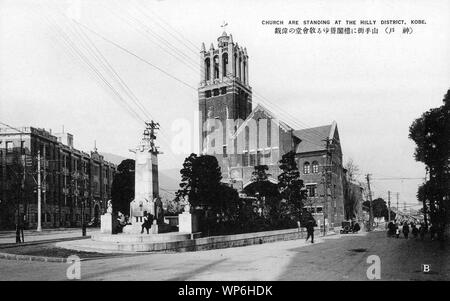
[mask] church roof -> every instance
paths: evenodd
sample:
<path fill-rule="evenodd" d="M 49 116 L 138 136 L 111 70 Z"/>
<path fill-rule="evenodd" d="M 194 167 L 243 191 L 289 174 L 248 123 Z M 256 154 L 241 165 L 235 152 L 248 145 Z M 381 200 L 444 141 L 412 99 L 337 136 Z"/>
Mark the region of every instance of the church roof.
<path fill-rule="evenodd" d="M 256 112 L 261 111 L 265 113 L 270 118 L 279 126 L 286 131 L 294 130 L 288 124 L 278 119 L 274 113 L 269 110 L 264 106 L 263 105 L 258 103 L 257 105 L 252 111 L 246 119 L 239 127 L 236 131 L 232 138 L 234 138 L 247 126 L 249 122 L 254 116 Z"/>
<path fill-rule="evenodd" d="M 332 141 L 339 143 L 337 133 L 337 124 L 334 120 L 331 124 L 317 127 L 296 130 L 285 122 L 276 117 L 274 113 L 259 103 L 252 111 L 245 121 L 241 124 L 232 137 L 234 138 L 242 132 L 254 116 L 256 112 L 261 111 L 265 113 L 276 124 L 286 131 L 292 131 L 294 136 L 300 139 L 300 141 L 296 147 L 296 153 L 303 153 L 321 151 L 326 150 L 326 142 L 325 140 L 327 137 Z"/>
<path fill-rule="evenodd" d="M 333 139 L 337 128 L 336 122 L 334 120 L 332 124 L 316 127 L 298 130 L 295 130 L 293 134 L 302 141 L 296 147 L 296 153 L 302 153 L 320 151 L 326 150 L 326 138 Z"/>

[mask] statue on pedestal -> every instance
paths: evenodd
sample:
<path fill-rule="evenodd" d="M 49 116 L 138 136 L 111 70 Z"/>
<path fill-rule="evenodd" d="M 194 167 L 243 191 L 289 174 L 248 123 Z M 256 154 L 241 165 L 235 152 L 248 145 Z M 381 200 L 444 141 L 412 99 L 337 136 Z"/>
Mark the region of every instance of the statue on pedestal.
<path fill-rule="evenodd" d="M 162 203 L 159 197 L 158 161 L 157 157 L 160 153 L 155 143 L 156 138 L 155 131 L 159 129 L 159 124 L 152 121 L 146 124 L 146 128 L 140 143 L 132 152 L 135 152 L 135 198 L 130 204 L 130 219 L 132 224 L 125 227 L 124 230 L 125 233 L 140 233 L 142 225 L 144 222 L 144 211 L 152 215 L 157 225 L 156 227 L 152 226 L 152 233 L 160 233 L 164 228 L 164 221 Z"/>
<path fill-rule="evenodd" d="M 108 214 L 112 214 L 113 212 L 112 202 L 113 201 L 109 200 L 107 202 L 107 208 L 106 213 Z"/>

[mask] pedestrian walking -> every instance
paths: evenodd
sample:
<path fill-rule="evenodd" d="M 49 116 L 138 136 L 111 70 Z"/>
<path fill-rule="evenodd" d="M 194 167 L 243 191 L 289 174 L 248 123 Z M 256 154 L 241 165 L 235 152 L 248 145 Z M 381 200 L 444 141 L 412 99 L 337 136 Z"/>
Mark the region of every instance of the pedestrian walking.
<path fill-rule="evenodd" d="M 419 231 L 415 224 L 412 224 L 412 228 L 411 232 L 414 237 L 415 238 L 417 238 L 418 237 Z"/>
<path fill-rule="evenodd" d="M 389 237 L 393 237 L 395 235 L 396 231 L 396 226 L 391 220 L 391 223 L 390 221 L 388 225 L 388 229 L 387 236 Z"/>
<path fill-rule="evenodd" d="M 434 237 L 436 233 L 436 226 L 433 224 L 431 224 L 429 229 L 431 240 L 434 240 Z"/>
<path fill-rule="evenodd" d="M 151 223 L 149 219 L 149 215 L 148 215 L 147 211 L 144 211 L 143 222 L 141 230 L 141 234 L 145 233 L 144 232 L 144 229 L 146 229 L 147 234 L 149 234 L 149 230 L 151 227 Z"/>
<path fill-rule="evenodd" d="M 307 236 L 306 241 L 311 237 L 311 243 L 314 243 L 314 227 L 318 225 L 317 224 L 314 218 L 311 215 L 311 217 L 308 221 L 306 225 L 307 232 Z"/>
<path fill-rule="evenodd" d="M 399 238 L 400 234 L 400 231 L 399 226 L 397 223 L 395 226 L 395 232 L 396 238 Z"/>
<path fill-rule="evenodd" d="M 427 229 L 424 224 L 421 224 L 419 230 L 420 239 L 423 240 L 424 240 L 427 230 Z"/>
<path fill-rule="evenodd" d="M 405 222 L 403 226 L 403 227 L 402 231 L 405 238 L 406 239 L 408 239 L 408 237 L 410 230 L 408 224 Z"/>

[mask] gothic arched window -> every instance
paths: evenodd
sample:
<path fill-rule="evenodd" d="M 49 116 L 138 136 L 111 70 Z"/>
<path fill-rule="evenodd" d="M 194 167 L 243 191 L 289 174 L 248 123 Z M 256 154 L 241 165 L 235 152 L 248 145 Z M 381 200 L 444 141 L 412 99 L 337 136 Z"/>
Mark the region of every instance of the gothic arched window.
<path fill-rule="evenodd" d="M 310 164 L 309 162 L 305 162 L 303 166 L 303 173 L 305 174 L 309 174 L 310 172 Z"/>
<path fill-rule="evenodd" d="M 228 55 L 227 53 L 223 53 L 222 58 L 222 71 L 223 77 L 226 77 L 227 76 L 228 62 Z"/>
<path fill-rule="evenodd" d="M 317 161 L 313 161 L 312 164 L 312 172 L 314 173 L 318 173 L 319 171 L 319 165 Z"/>
<path fill-rule="evenodd" d="M 214 56 L 214 77 L 215 79 L 219 78 L 219 58 L 218 56 Z"/>
<path fill-rule="evenodd" d="M 208 58 L 206 59 L 205 60 L 205 70 L 204 75 L 205 73 L 205 79 L 206 81 L 210 79 L 210 59 Z"/>
<path fill-rule="evenodd" d="M 246 83 L 246 63 L 244 59 L 243 65 L 243 69 L 242 74 L 243 82 Z"/>
<path fill-rule="evenodd" d="M 234 53 L 234 65 L 233 76 L 235 76 L 236 78 L 237 74 L 237 55 L 238 54 Z"/>
<path fill-rule="evenodd" d="M 242 76 L 242 58 L 239 58 L 239 70 L 238 75 L 240 79 L 244 78 Z"/>

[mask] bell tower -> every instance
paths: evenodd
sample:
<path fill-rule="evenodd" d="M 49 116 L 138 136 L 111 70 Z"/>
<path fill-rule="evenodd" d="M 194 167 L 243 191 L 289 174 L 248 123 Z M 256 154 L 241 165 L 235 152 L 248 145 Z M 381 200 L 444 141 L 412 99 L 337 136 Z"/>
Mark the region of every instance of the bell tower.
<path fill-rule="evenodd" d="M 225 122 L 230 119 L 235 121 L 239 119 L 245 120 L 252 110 L 252 90 L 249 84 L 249 60 L 246 48 L 234 43 L 232 35 L 228 35 L 225 31 L 218 39 L 217 47 L 212 42 L 208 51 L 203 42 L 200 54 L 200 84 L 198 90 L 199 96 L 200 148 L 200 152 L 204 152 L 206 147 L 204 143 L 207 133 L 203 128 L 203 126 L 207 120 L 217 119 L 223 123 L 225 132 Z"/>

